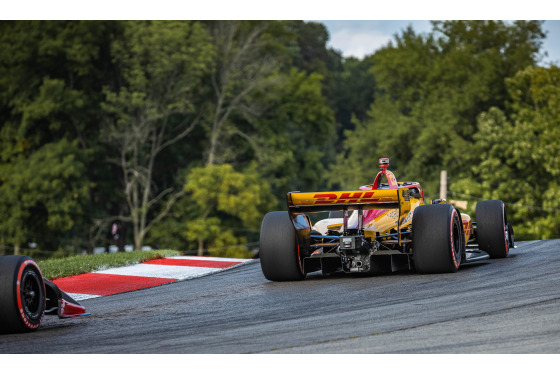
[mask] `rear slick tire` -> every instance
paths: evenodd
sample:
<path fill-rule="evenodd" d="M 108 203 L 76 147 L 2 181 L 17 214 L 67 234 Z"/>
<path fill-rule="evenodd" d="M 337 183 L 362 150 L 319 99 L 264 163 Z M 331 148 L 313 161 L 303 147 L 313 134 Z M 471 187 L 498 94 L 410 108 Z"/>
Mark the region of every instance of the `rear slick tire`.
<path fill-rule="evenodd" d="M 444 204 L 436 205 L 425 205 L 417 207 L 414 211 L 412 226 L 412 236 L 413 258 L 415 268 L 418 273 L 452 273 L 457 271 L 461 263 L 463 253 L 465 244 L 460 215 L 457 210 L 450 205 Z"/>
<path fill-rule="evenodd" d="M 502 200 L 488 200 L 479 202 L 476 204 L 476 218 L 477 234 L 479 249 L 488 253 L 491 258 L 504 258 L 508 256 L 509 252 L 510 242 L 513 238 L 513 229 L 511 229 L 511 236 L 508 228 L 512 226 L 508 225 L 505 206 Z"/>
<path fill-rule="evenodd" d="M 39 328 L 46 309 L 46 292 L 44 282 L 39 267 L 30 257 L 14 255 L 0 257 L 0 333 L 18 333 L 34 331 Z"/>
<path fill-rule="evenodd" d="M 305 278 L 305 274 L 303 270 L 299 251 L 299 247 L 294 226 L 288 212 L 282 211 L 268 212 L 263 219 L 260 234 L 260 250 L 259 254 L 261 267 L 263 273 L 266 279 L 273 281 L 298 281 Z"/>

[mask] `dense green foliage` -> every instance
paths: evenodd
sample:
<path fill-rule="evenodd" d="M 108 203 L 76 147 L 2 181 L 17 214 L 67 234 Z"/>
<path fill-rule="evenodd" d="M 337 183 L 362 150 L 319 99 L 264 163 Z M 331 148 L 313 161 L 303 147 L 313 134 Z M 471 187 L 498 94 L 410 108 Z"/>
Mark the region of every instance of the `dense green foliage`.
<path fill-rule="evenodd" d="M 119 235 L 136 248 L 146 245 L 221 256 L 250 256 L 258 239 L 260 220 L 268 210 L 284 209 L 286 191 L 349 188 L 372 182 L 379 157 L 388 157 L 398 178 L 422 182 L 428 200 L 437 196 L 440 170 L 448 170 L 451 199 L 470 201 L 467 211 L 473 215 L 476 200 L 499 198 L 506 202 L 519 239 L 560 237 L 560 161 L 559 74 L 557 66 L 537 66 L 543 35 L 540 21 L 457 21 L 434 22 L 432 32 L 424 34 L 404 29 L 390 44 L 363 59 L 343 58 L 338 51 L 325 47 L 329 36 L 324 26 L 310 21 L 15 21 L 0 24 L 0 254 L 21 251 L 30 254 L 75 253 L 113 244 L 112 223 L 119 223 Z"/>
<path fill-rule="evenodd" d="M 469 201 L 467 212 L 474 216 L 476 202 L 485 199 L 501 199 L 507 203 L 518 239 L 560 237 L 557 175 L 559 171 L 560 137 L 557 98 L 559 85 L 555 66 L 537 68 L 538 54 L 543 36 L 539 22 L 456 21 L 452 22 L 434 22 L 434 32 L 418 35 L 411 29 L 405 30 L 394 42 L 372 55 L 372 70 L 376 83 L 376 91 L 366 119 L 356 122 L 356 129 L 346 132 L 344 147 L 331 174 L 333 186 L 346 188 L 371 182 L 377 157 L 388 156 L 399 180 L 418 180 L 424 187 L 427 201 L 438 197 L 440 170 L 447 170 L 450 199 Z"/>
<path fill-rule="evenodd" d="M 469 169 L 470 178 L 461 179 L 452 184 L 452 190 L 457 199 L 479 197 L 486 199 L 501 199 L 508 202 L 509 218 L 516 223 L 516 236 L 533 239 L 554 238 L 560 237 L 560 69 L 554 65 L 549 68 L 531 66 L 519 72 L 513 77 L 506 80 L 510 98 L 506 104 L 508 114 L 498 108 L 494 107 L 478 116 L 478 130 L 474 137 L 473 151 L 480 155 L 480 161 Z"/>

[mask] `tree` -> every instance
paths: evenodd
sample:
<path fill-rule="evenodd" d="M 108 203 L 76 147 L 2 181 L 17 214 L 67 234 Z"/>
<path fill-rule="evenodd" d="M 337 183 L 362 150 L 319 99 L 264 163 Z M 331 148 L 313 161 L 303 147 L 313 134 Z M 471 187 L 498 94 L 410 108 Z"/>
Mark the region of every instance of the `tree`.
<path fill-rule="evenodd" d="M 258 148 L 265 150 L 256 156 L 261 174 L 271 185 L 275 195 L 280 201 L 284 202 L 286 192 L 292 190 L 312 190 L 326 186 L 325 167 L 335 154 L 336 128 L 333 111 L 327 106 L 325 98 L 322 93 L 322 76 L 318 74 L 311 74 L 292 68 L 282 79 L 280 83 L 260 98 L 265 108 L 261 116 L 253 121 L 258 131 L 257 142 Z"/>
<path fill-rule="evenodd" d="M 508 218 L 512 220 L 516 236 L 521 239 L 546 239 L 560 236 L 560 185 L 558 181 L 560 174 L 560 162 L 558 158 L 560 151 L 560 69 L 555 66 L 547 67 L 529 67 L 507 80 L 508 90 L 511 97 L 508 101 L 509 117 L 501 109 L 493 108 L 478 117 L 478 131 L 474 137 L 473 152 L 480 155 L 480 162 L 473 165 L 469 170 L 468 176 L 451 184 L 451 194 L 459 198 L 471 200 L 471 207 L 477 201 L 485 199 L 500 199 L 507 203 Z"/>
<path fill-rule="evenodd" d="M 73 235 L 77 238 L 87 238 L 91 221 L 89 217 L 97 207 L 94 197 L 101 201 L 109 200 L 100 193 L 105 180 L 97 159 L 99 148 L 97 144 L 100 118 L 101 86 L 107 82 L 112 67 L 109 55 L 109 40 L 119 33 L 119 22 L 63 21 L 17 21 L 0 23 L 0 124 L 0 168 L 6 171 L 5 180 L 0 182 L 8 185 L 34 177 L 27 174 L 29 160 L 34 160 L 37 152 L 53 162 L 53 166 L 43 161 L 41 168 L 31 167 L 37 175 L 48 176 L 50 171 L 55 178 L 68 177 L 69 181 L 59 180 L 60 184 L 74 187 L 73 175 L 58 172 L 56 159 L 51 155 L 66 152 L 58 148 L 69 141 L 75 162 L 86 163 L 70 167 L 83 170 L 82 181 L 88 186 L 89 196 L 80 196 L 80 205 L 83 216 L 79 221 L 70 210 L 62 221 L 73 222 L 72 228 L 67 234 L 56 231 L 51 224 L 34 225 L 30 229 L 31 220 L 23 220 L 17 225 L 25 233 L 26 241 L 40 242 L 45 238 L 58 238 Z M 34 200 L 43 213 L 32 215 L 36 217 L 49 214 L 44 208 L 54 209 L 50 199 L 69 198 L 57 202 L 60 206 L 73 205 L 72 195 L 58 194 L 57 186 L 53 184 L 51 193 L 40 193 L 42 201 L 36 200 L 37 196 L 19 197 L 25 200 Z M 41 250 L 56 250 L 56 240 L 43 244 Z M 23 187 L 17 188 L 14 193 L 35 195 L 35 191 Z M 18 209 L 12 200 L 11 211 L 19 209 L 24 211 L 30 207 L 23 202 Z M 22 237 L 3 237 L 20 243 Z M 88 243 L 81 241 L 79 247 L 87 247 Z M 8 225 L 8 221 L 3 221 L 0 226 Z"/>
<path fill-rule="evenodd" d="M 261 179 L 254 167 L 246 170 L 242 173 L 235 171 L 231 165 L 227 164 L 212 165 L 201 168 L 194 168 L 189 175 L 185 188 L 191 198 L 191 204 L 195 204 L 203 213 L 202 217 L 189 221 L 187 231 L 187 238 L 198 241 L 198 255 L 203 255 L 204 243 L 207 243 L 210 253 L 218 254 L 220 249 L 242 243 L 243 235 L 235 235 L 233 228 L 258 229 L 262 217 L 275 203 L 267 183 Z"/>
<path fill-rule="evenodd" d="M 206 157 L 206 165 L 212 165 L 229 161 L 224 159 L 223 154 L 227 154 L 229 140 L 234 136 L 239 136 L 252 144 L 252 137 L 244 132 L 237 122 L 231 119 L 234 114 L 246 119 L 253 117 L 259 114 L 258 100 L 252 100 L 256 95 L 275 83 L 274 73 L 279 63 L 268 48 L 269 43 L 264 35 L 269 23 L 263 22 L 217 21 L 208 24 L 216 49 L 214 67 L 210 77 L 213 93 L 210 103 L 210 111 L 208 132 L 209 142 Z"/>
<path fill-rule="evenodd" d="M 361 60 L 351 57 L 345 59 L 343 65 L 343 70 L 338 78 L 336 93 L 334 94 L 336 105 L 336 120 L 340 124 L 337 137 L 341 146 L 344 130 L 353 129 L 353 119 L 360 121 L 366 120 L 368 109 L 373 103 L 376 84 L 374 76 L 371 70 L 373 64 L 370 56 L 367 56 Z"/>
<path fill-rule="evenodd" d="M 20 155 L 10 163 L 0 166 L 0 208 L 1 214 L 0 237 L 4 238 L 17 249 L 31 239 L 36 241 L 41 251 L 53 251 L 58 250 L 61 238 L 65 237 L 84 221 L 84 208 L 87 207 L 90 182 L 83 178 L 85 171 L 85 154 L 79 149 L 77 141 L 63 140 L 45 145 L 28 157 Z"/>
<path fill-rule="evenodd" d="M 201 256 L 207 253 L 214 256 L 239 257 L 251 257 L 252 253 L 246 248 L 248 236 L 254 237 L 258 230 L 262 216 L 274 206 L 276 202 L 266 181 L 261 178 L 254 165 L 242 171 L 236 171 L 229 163 L 219 165 L 209 165 L 193 168 L 186 177 L 186 183 L 184 187 L 187 194 L 178 201 L 171 215 L 154 228 L 154 231 L 149 240 L 153 243 L 159 243 L 165 245 L 173 242 L 184 248 L 196 248 L 198 255 Z M 192 247 L 192 243 L 196 243 L 196 247 Z"/>
<path fill-rule="evenodd" d="M 109 159 L 122 169 L 121 189 L 129 212 L 116 218 L 132 224 L 135 249 L 140 249 L 145 236 L 152 226 L 164 217 L 175 202 L 185 192 L 171 185 L 163 186 L 157 184 L 154 176 L 156 159 L 164 150 L 188 136 L 197 124 L 201 114 L 197 112 L 195 103 L 200 94 L 201 80 L 211 65 L 213 55 L 209 37 L 200 23 L 194 22 L 129 22 L 125 23 L 124 38 L 114 41 L 112 51 L 117 64 L 121 70 L 120 85 L 113 90 L 109 87 L 105 88 L 106 102 L 103 107 L 108 116 L 104 136 L 113 156 Z"/>
<path fill-rule="evenodd" d="M 507 97 L 505 79 L 514 75 L 517 71 L 535 63 L 543 34 L 540 23 L 535 21 L 508 23 L 500 21 L 448 21 L 434 23 L 434 32 L 427 34 L 417 34 L 410 28 L 395 37 L 395 41 L 372 55 L 372 69 L 376 82 L 375 98 L 366 120 L 356 122 L 355 130 L 347 132 L 343 152 L 331 175 L 336 183 L 341 184 L 356 180 L 362 173 L 374 173 L 376 158 L 383 156 L 389 157 L 400 179 L 418 180 L 423 183 L 427 197 L 436 196 L 440 170 L 446 169 L 449 175 L 460 178 L 469 165 L 478 162 L 478 156 L 470 150 L 477 127 L 477 115 L 495 106 L 504 110 Z"/>
<path fill-rule="evenodd" d="M 188 193 L 179 200 L 166 219 L 156 226 L 150 235 L 149 241 L 152 245 L 175 246 L 203 253 L 220 254 L 230 256 L 246 256 L 250 254 L 245 248 L 247 241 L 256 241 L 261 218 L 268 209 L 284 208 L 286 191 L 295 188 L 317 188 L 324 180 L 324 161 L 335 152 L 331 146 L 335 137 L 335 124 L 333 115 L 322 93 L 322 75 L 291 68 L 283 52 L 292 53 L 292 49 L 282 50 L 282 43 L 289 44 L 290 35 L 277 28 L 285 23 L 269 23 L 264 30 L 259 29 L 259 41 L 247 49 L 256 48 L 248 54 L 262 52 L 259 57 L 251 60 L 257 63 L 265 56 L 276 61 L 275 68 L 266 76 L 260 76 L 260 83 L 245 79 L 247 72 L 240 71 L 228 77 L 233 88 L 231 92 L 239 92 L 244 87 L 249 89 L 236 106 L 226 105 L 231 110 L 220 126 L 216 127 L 221 135 L 216 142 L 221 146 L 215 150 L 214 164 L 208 165 L 207 153 L 204 161 L 205 167 L 199 167 L 198 159 L 193 161 L 186 177 Z M 239 218 L 238 209 L 253 211 L 247 205 L 256 203 L 250 194 L 268 196 L 252 214 L 253 220 L 249 222 Z M 216 202 L 216 194 L 222 195 L 230 193 L 238 206 L 231 205 L 225 208 Z M 240 28 L 264 27 L 261 23 L 233 24 Z M 241 30 L 232 44 L 247 42 Z M 232 182 L 243 184 L 247 191 L 237 191 Z M 223 53 L 216 55 L 216 65 L 229 64 L 219 58 Z M 212 98 L 210 107 L 216 113 L 216 102 Z M 204 191 L 203 196 L 194 197 L 195 191 Z M 203 139 L 210 139 L 212 133 L 208 132 Z M 237 56 L 241 61 L 248 56 Z"/>

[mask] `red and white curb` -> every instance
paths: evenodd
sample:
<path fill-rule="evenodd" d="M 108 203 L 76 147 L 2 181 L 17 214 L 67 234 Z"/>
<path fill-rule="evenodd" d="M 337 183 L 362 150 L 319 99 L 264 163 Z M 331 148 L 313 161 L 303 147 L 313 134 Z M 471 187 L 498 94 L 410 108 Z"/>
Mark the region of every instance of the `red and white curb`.
<path fill-rule="evenodd" d="M 177 281 L 191 279 L 218 272 L 244 264 L 254 260 L 246 259 L 188 256 L 178 256 L 153 260 L 139 264 L 123 267 L 115 268 L 84 274 L 57 279 L 53 281 L 58 287 L 77 301 L 147 288 Z"/>

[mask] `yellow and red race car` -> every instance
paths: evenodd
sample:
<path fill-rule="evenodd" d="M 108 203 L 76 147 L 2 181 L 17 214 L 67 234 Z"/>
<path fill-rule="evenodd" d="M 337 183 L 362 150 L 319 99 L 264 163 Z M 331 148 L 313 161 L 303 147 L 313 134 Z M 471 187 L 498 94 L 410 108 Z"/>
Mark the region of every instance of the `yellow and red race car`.
<path fill-rule="evenodd" d="M 262 222 L 260 234 L 260 262 L 264 276 L 271 281 L 291 281 L 304 279 L 306 274 L 320 270 L 325 274 L 341 270 L 348 273 L 382 274 L 406 269 L 424 273 L 445 273 L 456 272 L 461 265 L 489 258 L 506 258 L 514 245 L 513 230 L 507 219 L 505 204 L 500 200 L 478 201 L 476 209 L 476 222 L 443 200 L 433 200 L 431 204 L 425 204 L 423 191 L 418 182 L 398 182 L 392 172 L 388 170 L 389 162 L 388 158 L 380 158 L 379 163 L 380 170 L 372 184 L 363 186 L 354 191 L 314 192 L 307 193 L 291 192 L 287 194 L 288 211 L 267 212 Z M 329 211 L 329 218 L 322 219 L 312 224 L 309 214 Z"/>

